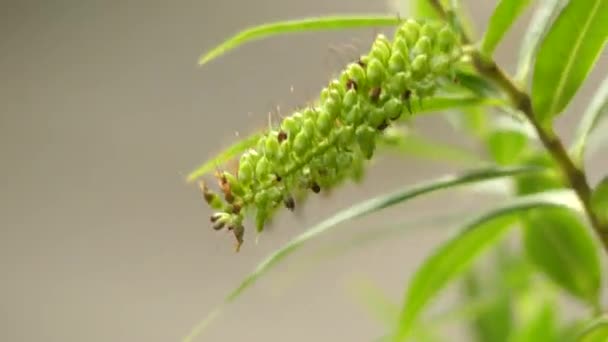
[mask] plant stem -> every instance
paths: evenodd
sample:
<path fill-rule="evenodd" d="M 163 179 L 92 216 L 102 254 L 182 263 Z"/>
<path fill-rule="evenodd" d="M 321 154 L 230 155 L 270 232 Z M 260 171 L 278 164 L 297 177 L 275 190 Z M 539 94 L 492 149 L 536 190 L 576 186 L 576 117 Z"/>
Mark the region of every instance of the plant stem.
<path fill-rule="evenodd" d="M 477 70 L 488 79 L 496 83 L 509 97 L 513 103 L 514 107 L 523 113 L 533 126 L 539 138 L 546 149 L 552 156 L 560 168 L 571 189 L 575 192 L 582 204 L 585 212 L 595 232 L 598 236 L 604 248 L 608 253 L 608 225 L 602 223 L 594 212 L 591 205 L 591 197 L 592 191 L 583 170 L 574 163 L 561 141 L 554 132 L 551 126 L 541 124 L 536 118 L 529 94 L 517 87 L 511 79 L 492 59 L 482 56 L 480 52 L 475 49 L 470 54 Z M 438 0 L 428 0 L 444 20 L 448 20 L 448 14 Z M 469 44 L 471 40 L 461 31 L 461 41 L 465 44 Z"/>
<path fill-rule="evenodd" d="M 587 215 L 595 231 L 608 253 L 608 226 L 602 225 L 600 221 L 593 211 L 591 205 L 591 195 L 592 191 L 588 183 L 585 173 L 572 160 L 560 139 L 555 134 L 551 126 L 545 126 L 540 123 L 535 116 L 530 97 L 527 93 L 519 89 L 509 77 L 491 60 L 484 59 L 477 50 L 472 55 L 473 61 L 477 69 L 480 73 L 500 86 L 508 95 L 516 108 L 522 112 L 532 124 L 545 148 L 553 157 L 561 169 L 570 186 L 575 192 L 580 200 Z"/>

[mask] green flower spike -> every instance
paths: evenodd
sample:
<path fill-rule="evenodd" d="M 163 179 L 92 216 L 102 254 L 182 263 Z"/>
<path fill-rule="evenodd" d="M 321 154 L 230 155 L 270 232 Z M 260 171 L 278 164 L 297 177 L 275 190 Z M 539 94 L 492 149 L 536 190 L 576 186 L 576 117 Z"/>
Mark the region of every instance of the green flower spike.
<path fill-rule="evenodd" d="M 241 155 L 236 175 L 224 171 L 215 173 L 223 196 L 213 193 L 203 182 L 201 188 L 205 201 L 216 211 L 210 218 L 215 230 L 226 228 L 235 235 L 238 250 L 243 242 L 245 215 L 255 218 L 257 231 L 261 232 L 268 221 L 281 205 L 293 211 L 297 200 L 303 199 L 308 191 L 317 193 L 324 189 L 329 190 L 349 179 L 359 181 L 363 177 L 365 161 L 373 157 L 378 137 L 390 122 L 399 118 L 407 111 L 411 114 L 410 99 L 415 96 L 419 101 L 424 97 L 432 96 L 440 84 L 440 79 L 449 77 L 455 63 L 460 57 L 457 37 L 449 27 L 409 20 L 398 29 L 392 42 L 383 35 L 378 36 L 367 55 L 346 66 L 345 70 L 323 90 L 315 103 L 284 118 L 279 127 L 269 130 L 252 149 Z"/>

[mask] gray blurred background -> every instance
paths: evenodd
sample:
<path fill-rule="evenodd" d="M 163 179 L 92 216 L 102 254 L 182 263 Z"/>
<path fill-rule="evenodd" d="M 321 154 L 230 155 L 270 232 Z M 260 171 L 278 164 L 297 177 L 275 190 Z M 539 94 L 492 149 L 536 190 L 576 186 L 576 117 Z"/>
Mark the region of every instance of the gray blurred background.
<path fill-rule="evenodd" d="M 262 258 L 313 223 L 361 199 L 410 183 L 462 168 L 412 159 L 377 158 L 364 185 L 348 185 L 327 198 L 314 198 L 296 216 L 283 212 L 257 243 L 250 229 L 241 252 L 234 254 L 232 236 L 212 231 L 208 221 L 209 213 L 196 188 L 184 182 L 184 177 L 193 167 L 244 134 L 266 124 L 267 113 L 279 105 L 283 113 L 313 97 L 339 66 L 358 55 L 349 45 L 363 51 L 376 33 L 373 29 L 293 35 L 249 44 L 202 68 L 195 66 L 199 55 L 235 32 L 253 24 L 298 17 L 347 13 L 392 13 L 385 1 L 282 1 L 278 0 L 170 1 L 5 1 L 0 8 L 0 341 L 177 341 L 186 335 Z M 200 341 L 368 341 L 384 333 L 383 326 L 371 318 L 352 293 L 352 287 L 362 281 L 375 283 L 399 303 L 405 283 L 417 265 L 450 231 L 424 227 L 323 260 L 318 253 L 380 226 L 394 225 L 447 208 L 477 208 L 464 193 L 452 192 L 448 198 L 435 196 L 358 220 L 304 248 L 259 282 L 208 329 Z M 606 57 L 570 108 L 567 119 L 560 121 L 561 133 L 568 139 L 573 125 L 606 70 Z M 516 58 L 515 44 L 531 16 L 524 15 L 497 52 L 499 62 L 512 71 Z M 467 146 L 442 119 L 426 118 L 417 121 L 418 129 Z M 482 30 L 495 1 L 465 1 Z M 590 171 L 595 182 L 608 165 L 601 155 Z"/>

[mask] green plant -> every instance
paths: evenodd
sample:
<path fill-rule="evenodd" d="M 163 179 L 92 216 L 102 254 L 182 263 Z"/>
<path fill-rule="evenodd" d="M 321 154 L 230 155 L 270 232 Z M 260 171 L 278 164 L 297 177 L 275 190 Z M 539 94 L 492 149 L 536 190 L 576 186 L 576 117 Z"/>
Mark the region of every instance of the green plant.
<path fill-rule="evenodd" d="M 601 124 L 608 111 L 608 78 L 598 89 L 582 118 L 570 149 L 553 131 L 554 120 L 563 113 L 592 69 L 608 38 L 608 0 L 549 0 L 536 3 L 536 12 L 522 43 L 517 74 L 512 78 L 494 62 L 492 53 L 512 24 L 529 6 L 529 0 L 500 0 L 480 41 L 471 37 L 472 26 L 458 1 L 412 0 L 416 19 L 370 16 L 316 18 L 269 24 L 244 31 L 202 57 L 201 65 L 248 41 L 290 32 L 397 25 L 393 39 L 379 35 L 367 53 L 351 63 L 324 87 L 316 101 L 295 111 L 278 125 L 240 141 L 191 173 L 187 180 L 196 182 L 219 164 L 235 158 L 239 160 L 235 172 L 215 171 L 221 194 L 199 181 L 205 200 L 215 211 L 211 217 L 213 228 L 233 231 L 239 250 L 244 238 L 246 217 L 252 217 L 259 234 L 277 209 L 299 206 L 310 193 L 335 188 L 345 181 L 364 178 L 366 162 L 380 149 L 423 150 L 422 157 L 444 156 L 478 164 L 474 169 L 419 184 L 354 205 L 315 225 L 267 258 L 226 298 L 224 305 L 230 303 L 267 271 L 309 240 L 335 227 L 342 222 L 431 193 L 455 187 L 472 188 L 484 181 L 493 180 L 508 184 L 504 202 L 462 223 L 462 229 L 427 258 L 409 282 L 402 305 L 372 304 L 376 310 L 389 307 L 383 316 L 392 320 L 384 340 L 422 339 L 445 318 L 422 315 L 433 299 L 452 281 L 463 282 L 463 306 L 456 309 L 452 317 L 467 317 L 476 341 L 605 341 L 608 334 L 602 299 L 601 251 L 608 252 L 608 177 L 595 188 L 590 185 L 584 167 L 585 148 L 601 134 Z M 448 111 L 458 113 L 461 131 L 474 137 L 488 150 L 489 161 L 402 129 L 402 122 L 409 117 Z M 564 294 L 576 299 L 587 311 L 574 320 L 563 321 L 557 297 Z M 492 276 L 481 276 L 476 260 L 486 250 L 494 251 Z M 503 236 L 519 227 L 520 248 L 505 248 Z M 223 307 L 219 307 L 185 339 L 192 340 Z"/>

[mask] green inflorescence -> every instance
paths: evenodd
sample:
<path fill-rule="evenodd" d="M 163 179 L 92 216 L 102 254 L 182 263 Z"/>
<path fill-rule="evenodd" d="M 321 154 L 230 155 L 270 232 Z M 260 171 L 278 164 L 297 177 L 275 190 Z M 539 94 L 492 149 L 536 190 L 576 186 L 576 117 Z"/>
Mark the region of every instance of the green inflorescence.
<path fill-rule="evenodd" d="M 318 99 L 313 105 L 299 110 L 283 119 L 279 127 L 270 130 L 259 139 L 256 147 L 244 153 L 240 158 L 236 175 L 223 170 L 216 174 L 224 198 L 201 183 L 201 187 L 206 201 L 216 211 L 211 217 L 214 229 L 218 230 L 226 227 L 234 233 L 237 241 L 237 251 L 243 241 L 243 222 L 246 215 L 250 214 L 254 217 L 258 233 L 263 230 L 265 224 L 280 206 L 293 210 L 296 198 L 311 190 L 317 194 L 322 189 L 331 189 L 347 179 L 358 179 L 362 178 L 365 161 L 373 157 L 378 137 L 391 121 L 411 112 L 410 101 L 432 96 L 440 85 L 440 81 L 451 76 L 454 65 L 461 55 L 456 35 L 450 28 L 436 23 L 408 20 L 398 28 L 392 42 L 383 35 L 378 35 L 372 45 L 370 52 L 347 66 L 343 72 L 323 89 Z"/>

